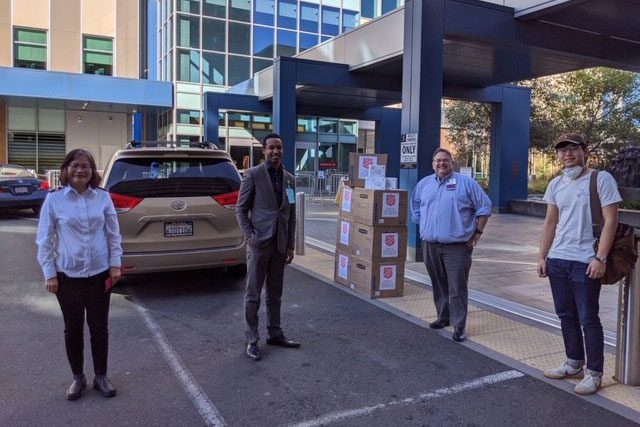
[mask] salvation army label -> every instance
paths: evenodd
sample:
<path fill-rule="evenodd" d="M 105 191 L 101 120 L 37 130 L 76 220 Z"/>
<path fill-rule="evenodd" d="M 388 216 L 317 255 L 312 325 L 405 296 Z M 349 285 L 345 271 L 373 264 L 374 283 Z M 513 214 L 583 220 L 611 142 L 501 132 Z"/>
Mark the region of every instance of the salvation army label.
<path fill-rule="evenodd" d="M 399 233 L 396 232 L 392 233 L 381 233 L 382 244 L 381 257 L 384 258 L 393 258 L 398 257 L 399 251 Z"/>
<path fill-rule="evenodd" d="M 338 268 L 338 276 L 346 280 L 348 277 L 348 265 L 349 261 L 347 256 L 340 254 L 339 253 Z"/>
<path fill-rule="evenodd" d="M 400 196 L 399 193 L 383 193 L 382 198 L 383 198 L 382 209 L 382 217 L 392 217 L 396 218 L 399 217 L 400 206 L 399 205 Z"/>
<path fill-rule="evenodd" d="M 350 188 L 346 188 L 346 186 L 343 190 L 341 211 L 346 212 L 351 212 L 352 193 L 352 189 Z"/>
<path fill-rule="evenodd" d="M 347 221 L 341 221 L 340 230 L 340 244 L 347 246 L 349 245 L 350 229 L 350 223 Z"/>
<path fill-rule="evenodd" d="M 396 289 L 396 273 L 397 265 L 384 265 L 380 267 L 380 281 L 379 290 L 392 290 Z"/>
<path fill-rule="evenodd" d="M 377 156 L 360 156 L 359 159 L 358 175 L 358 179 L 362 179 L 363 180 L 367 178 L 369 174 L 369 167 L 377 165 Z"/>

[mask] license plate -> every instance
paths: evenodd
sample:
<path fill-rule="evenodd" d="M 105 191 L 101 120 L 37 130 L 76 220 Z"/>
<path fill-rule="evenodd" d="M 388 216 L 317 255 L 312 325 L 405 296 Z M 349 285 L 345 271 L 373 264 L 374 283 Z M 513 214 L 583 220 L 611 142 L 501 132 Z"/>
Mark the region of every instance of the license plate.
<path fill-rule="evenodd" d="M 165 237 L 193 236 L 193 221 L 184 221 L 182 222 L 164 222 L 164 233 Z"/>
<path fill-rule="evenodd" d="M 29 193 L 29 188 L 27 187 L 14 187 L 14 193 L 17 194 L 25 194 Z"/>

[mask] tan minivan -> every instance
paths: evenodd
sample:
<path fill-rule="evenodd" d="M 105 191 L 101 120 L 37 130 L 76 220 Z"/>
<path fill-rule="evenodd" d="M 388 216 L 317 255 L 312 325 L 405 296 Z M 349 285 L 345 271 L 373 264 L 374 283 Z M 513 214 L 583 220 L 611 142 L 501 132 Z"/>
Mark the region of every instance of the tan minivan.
<path fill-rule="evenodd" d="M 235 210 L 241 178 L 229 155 L 222 150 L 202 148 L 176 148 L 150 147 L 120 150 L 115 153 L 107 166 L 103 175 L 101 186 L 108 190 L 115 206 L 119 221 L 123 250 L 122 265 L 124 274 L 130 274 L 184 270 L 226 266 L 238 273 L 246 270 L 246 256 L 244 239 L 236 219 Z"/>

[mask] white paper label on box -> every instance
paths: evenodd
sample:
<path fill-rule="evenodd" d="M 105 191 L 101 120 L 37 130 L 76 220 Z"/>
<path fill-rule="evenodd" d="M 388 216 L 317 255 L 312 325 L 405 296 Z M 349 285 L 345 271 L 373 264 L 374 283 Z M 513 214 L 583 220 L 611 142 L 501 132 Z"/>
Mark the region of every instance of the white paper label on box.
<path fill-rule="evenodd" d="M 346 212 L 351 212 L 352 194 L 352 189 L 350 188 L 346 188 L 346 186 L 343 190 L 341 211 Z"/>
<path fill-rule="evenodd" d="M 391 217 L 395 218 L 399 217 L 400 205 L 399 207 L 400 195 L 401 194 L 393 192 L 394 193 L 383 193 L 382 197 L 383 201 L 382 213 L 382 217 Z"/>
<path fill-rule="evenodd" d="M 384 258 L 393 258 L 398 257 L 399 249 L 399 233 L 396 232 L 392 233 L 381 233 L 382 244 L 381 257 Z"/>
<path fill-rule="evenodd" d="M 380 268 L 380 283 L 379 290 L 392 290 L 396 289 L 396 273 L 397 265 L 381 265 Z"/>
<path fill-rule="evenodd" d="M 377 165 L 377 156 L 360 156 L 359 159 L 358 175 L 358 179 L 362 179 L 363 180 L 367 178 L 369 173 L 369 167 Z"/>
<path fill-rule="evenodd" d="M 386 166 L 384 165 L 374 165 L 370 167 L 369 168 L 369 172 L 367 177 L 370 178 L 385 178 Z"/>
<path fill-rule="evenodd" d="M 384 190 L 386 185 L 386 182 L 384 177 L 370 177 L 365 179 L 365 188 L 367 189 Z"/>
<path fill-rule="evenodd" d="M 350 229 L 350 222 L 348 221 L 341 221 L 340 224 L 340 244 L 347 246 L 349 245 Z"/>
<path fill-rule="evenodd" d="M 338 265 L 338 276 L 343 279 L 347 280 L 348 274 L 348 268 L 349 260 L 348 256 L 341 254 L 339 254 Z"/>

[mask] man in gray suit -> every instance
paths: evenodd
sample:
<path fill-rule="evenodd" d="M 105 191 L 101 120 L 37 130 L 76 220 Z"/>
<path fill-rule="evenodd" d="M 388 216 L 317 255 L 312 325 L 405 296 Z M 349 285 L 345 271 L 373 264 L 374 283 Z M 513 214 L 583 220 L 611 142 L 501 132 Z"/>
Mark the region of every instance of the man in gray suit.
<path fill-rule="evenodd" d="M 260 360 L 258 324 L 261 291 L 266 278 L 266 296 L 268 331 L 267 344 L 287 347 L 299 347 L 300 343 L 289 340 L 284 335 L 280 326 L 280 314 L 284 269 L 285 265 L 291 263 L 294 256 L 295 212 L 295 178 L 282 167 L 283 145 L 280 136 L 276 134 L 269 134 L 263 139 L 264 164 L 245 170 L 243 176 L 236 209 L 236 214 L 247 244 L 247 279 L 244 303 L 246 324 L 247 356 L 254 360 Z"/>

